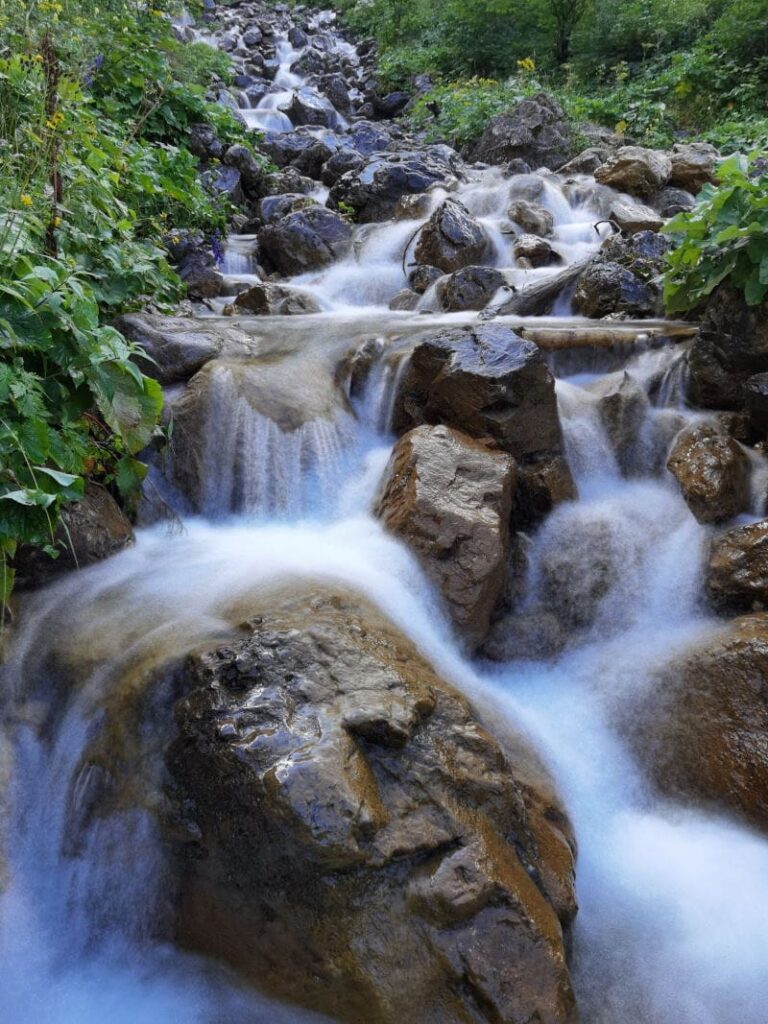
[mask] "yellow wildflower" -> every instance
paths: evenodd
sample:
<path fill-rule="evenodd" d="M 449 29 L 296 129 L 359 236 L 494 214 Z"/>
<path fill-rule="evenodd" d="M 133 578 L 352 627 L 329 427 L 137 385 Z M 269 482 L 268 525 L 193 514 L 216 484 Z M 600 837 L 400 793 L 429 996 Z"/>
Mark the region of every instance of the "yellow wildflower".
<path fill-rule="evenodd" d="M 21 195 L 20 200 L 23 206 L 29 207 L 33 205 L 33 201 L 31 197 L 27 193 Z"/>

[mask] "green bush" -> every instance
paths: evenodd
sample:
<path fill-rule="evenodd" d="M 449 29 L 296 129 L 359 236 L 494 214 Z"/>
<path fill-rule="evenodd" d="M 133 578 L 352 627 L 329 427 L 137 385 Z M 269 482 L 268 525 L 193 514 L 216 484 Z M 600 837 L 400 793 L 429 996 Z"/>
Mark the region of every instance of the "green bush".
<path fill-rule="evenodd" d="M 760 304 L 768 294 L 768 167 L 764 159 L 733 156 L 718 169 L 719 186 L 704 186 L 693 212 L 677 215 L 664 229 L 676 244 L 669 256 L 669 268 L 665 275 L 664 296 L 667 309 L 671 312 L 684 312 L 695 308 L 705 301 L 717 286 L 726 280 L 742 290 L 748 305 Z"/>

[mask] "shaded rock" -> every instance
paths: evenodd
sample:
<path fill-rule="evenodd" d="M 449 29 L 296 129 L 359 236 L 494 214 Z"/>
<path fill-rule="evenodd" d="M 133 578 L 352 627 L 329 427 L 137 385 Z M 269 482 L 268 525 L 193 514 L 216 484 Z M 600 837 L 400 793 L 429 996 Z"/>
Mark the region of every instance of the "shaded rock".
<path fill-rule="evenodd" d="M 749 506 L 750 463 L 746 453 L 734 439 L 725 435 L 712 425 L 704 424 L 686 429 L 677 439 L 667 461 L 667 467 L 677 480 L 684 498 L 697 520 L 702 523 L 721 522 L 747 510 Z"/>
<path fill-rule="evenodd" d="M 308 209 L 319 204 L 308 196 L 297 193 L 282 195 L 269 195 L 260 200 L 257 207 L 258 215 L 263 224 L 275 223 L 292 213 L 301 210 Z"/>
<path fill-rule="evenodd" d="M 193 155 L 203 160 L 212 159 L 220 159 L 224 151 L 224 147 L 218 138 L 214 128 L 203 122 L 190 125 L 187 147 Z"/>
<path fill-rule="evenodd" d="M 415 258 L 417 262 L 437 267 L 445 273 L 450 273 L 473 264 L 481 264 L 492 256 L 492 245 L 485 230 L 457 200 L 447 199 L 435 211 L 420 233 L 415 251 Z"/>
<path fill-rule="evenodd" d="M 396 155 L 388 154 L 374 157 L 360 169 L 346 174 L 331 188 L 331 200 L 337 204 L 344 203 L 355 211 L 360 223 L 381 222 L 392 218 L 399 200 L 405 195 L 425 193 L 432 185 L 443 183 L 453 175 L 453 169 L 447 162 L 433 154 L 403 152 Z"/>
<path fill-rule="evenodd" d="M 389 304 L 389 309 L 395 311 L 410 311 L 415 310 L 418 304 L 420 297 L 418 293 L 408 288 L 398 292 L 392 299 Z"/>
<path fill-rule="evenodd" d="M 597 405 L 599 416 L 613 448 L 620 466 L 626 473 L 632 466 L 632 456 L 650 405 L 645 389 L 629 373 L 624 372 L 618 384 L 613 384 L 599 399 Z"/>
<path fill-rule="evenodd" d="M 420 195 L 407 195 L 400 198 L 394 212 L 394 219 L 397 221 L 408 220 L 419 220 L 429 215 L 432 200 L 431 196 L 427 194 Z"/>
<path fill-rule="evenodd" d="M 705 308 L 699 336 L 695 339 L 689 353 L 689 365 L 691 373 L 691 400 L 704 408 L 729 409 L 739 410 L 743 407 L 745 398 L 744 386 L 749 378 L 756 374 L 768 372 L 768 299 L 755 306 L 748 306 L 741 291 L 729 285 L 721 285 L 714 291 Z"/>
<path fill-rule="evenodd" d="M 629 270 L 617 263 L 595 259 L 580 277 L 573 300 L 574 311 L 591 318 L 600 318 L 619 313 L 638 318 L 654 316 L 657 312 L 657 296 L 648 286 Z"/>
<path fill-rule="evenodd" d="M 768 521 L 763 521 L 731 530 L 715 538 L 711 543 L 706 582 L 708 595 L 717 607 L 747 611 L 756 606 L 768 606 Z"/>
<path fill-rule="evenodd" d="M 526 261 L 526 265 L 533 267 L 543 267 L 562 262 L 561 258 L 548 241 L 533 234 L 524 234 L 517 237 L 514 243 L 513 250 L 514 256 L 517 261 Z"/>
<path fill-rule="evenodd" d="M 622 233 L 631 235 L 639 232 L 650 231 L 655 232 L 660 231 L 664 223 L 663 219 L 656 211 L 645 205 L 616 201 L 611 206 L 608 219 L 616 225 Z"/>
<path fill-rule="evenodd" d="M 360 596 L 316 592 L 302 595 L 278 592 L 251 611 L 246 636 L 189 660 L 185 681 L 195 689 L 177 708 L 179 736 L 166 757 L 179 802 L 198 833 L 197 851 L 186 852 L 178 906 L 177 941 L 227 963 L 272 995 L 305 1005 L 349 1024 L 478 1020 L 478 1003 L 485 1018 L 515 1023 L 575 1024 L 576 1016 L 563 949 L 563 925 L 573 914 L 572 853 L 568 823 L 533 755 L 516 736 L 500 744 L 484 730 L 466 700 L 439 678 L 408 641 Z"/>
<path fill-rule="evenodd" d="M 768 825 L 768 615 L 758 614 L 735 620 L 726 631 L 704 640 L 657 673 L 656 684 L 643 699 L 631 705 L 623 722 L 637 755 L 659 787 L 668 794 L 735 813 L 764 830 Z"/>
<path fill-rule="evenodd" d="M 524 173 L 512 177 L 509 186 L 509 196 L 512 201 L 522 201 L 533 203 L 544 195 L 545 187 L 544 179 L 540 175 L 532 173 Z"/>
<path fill-rule="evenodd" d="M 527 234 L 549 237 L 554 233 L 554 216 L 543 207 L 524 199 L 518 199 L 511 204 L 508 211 L 508 217 L 520 227 Z"/>
<path fill-rule="evenodd" d="M 670 153 L 671 167 L 670 184 L 696 195 L 706 183 L 716 183 L 716 170 L 720 157 L 715 147 L 707 143 L 696 142 L 692 143 L 676 143 Z"/>
<path fill-rule="evenodd" d="M 761 373 L 748 378 L 744 385 L 744 391 L 746 398 L 746 412 L 748 417 L 750 433 L 757 440 L 763 441 L 768 439 L 768 373 Z"/>
<path fill-rule="evenodd" d="M 419 294 L 423 294 L 435 283 L 443 276 L 441 271 L 434 267 L 423 265 L 418 265 L 411 270 L 408 279 L 410 287 Z"/>
<path fill-rule="evenodd" d="M 590 519 L 587 513 L 583 518 L 574 518 L 569 521 L 567 534 L 558 537 L 555 543 L 549 545 L 540 562 L 541 580 L 540 586 L 543 607 L 554 615 L 567 632 L 592 626 L 602 602 L 619 579 L 621 563 L 616 546 L 614 524 L 601 519 Z"/>
<path fill-rule="evenodd" d="M 445 330 L 417 344 L 395 400 L 393 426 L 397 434 L 424 423 L 444 423 L 477 438 L 490 438 L 501 448 L 519 459 L 559 450 L 562 442 L 553 378 L 536 344 L 523 340 L 510 329 L 493 323 L 473 327 Z"/>
<path fill-rule="evenodd" d="M 351 150 L 343 149 L 333 154 L 322 167 L 321 176 L 322 183 L 330 188 L 337 184 L 345 174 L 357 172 L 363 165 L 365 159 L 359 154 Z"/>
<path fill-rule="evenodd" d="M 13 559 L 13 566 L 16 571 L 16 585 L 19 590 L 31 589 L 46 585 L 65 573 L 92 565 L 108 558 L 133 544 L 134 536 L 131 524 L 111 494 L 105 488 L 88 482 L 84 496 L 80 501 L 66 504 L 61 509 L 61 520 L 55 531 L 53 545 L 59 553 L 55 560 L 38 548 L 21 545 Z"/>
<path fill-rule="evenodd" d="M 538 662 L 542 660 L 555 658 L 562 652 L 567 639 L 559 620 L 551 611 L 538 610 L 515 612 L 506 615 L 493 625 L 487 639 L 480 650 L 481 655 L 491 661 L 503 663 L 515 660 L 532 660 Z"/>
<path fill-rule="evenodd" d="M 279 273 L 289 276 L 320 268 L 343 258 L 351 250 L 352 230 L 348 221 L 336 212 L 318 205 L 292 213 L 275 223 L 266 225 L 259 233 L 259 245 L 261 254 Z"/>
<path fill-rule="evenodd" d="M 264 170 L 262 165 L 249 148 L 243 145 L 235 145 L 228 147 L 222 161 L 228 166 L 238 170 L 242 187 L 247 195 L 257 195 L 261 187 Z"/>
<path fill-rule="evenodd" d="M 518 529 L 525 529 L 537 525 L 559 505 L 578 498 L 578 491 L 568 461 L 562 454 L 540 456 L 520 468 L 513 509 L 513 521 Z"/>
<path fill-rule="evenodd" d="M 466 267 L 443 279 L 438 286 L 437 293 L 442 308 L 449 312 L 484 309 L 493 298 L 501 287 L 505 285 L 506 280 L 502 272 L 494 268 L 470 266 Z"/>
<path fill-rule="evenodd" d="M 491 119 L 473 153 L 473 159 L 491 164 L 503 164 L 515 159 L 522 159 L 531 167 L 545 167 L 554 170 L 563 165 L 571 156 L 572 148 L 570 129 L 563 110 L 553 98 L 543 93 L 539 93 L 520 102 L 516 107 Z"/>
<path fill-rule="evenodd" d="M 669 181 L 672 170 L 672 162 L 666 154 L 653 150 L 635 146 L 623 146 L 594 172 L 595 179 L 620 191 L 642 197 L 652 196 Z"/>
<path fill-rule="evenodd" d="M 411 100 L 410 94 L 402 91 L 394 91 L 382 96 L 375 96 L 373 101 L 374 105 L 374 109 L 378 117 L 388 119 L 397 117 L 405 108 Z"/>
<path fill-rule="evenodd" d="M 332 158 L 339 148 L 338 141 L 330 132 L 320 138 L 309 129 L 299 129 L 291 132 L 267 132 L 259 146 L 265 152 L 276 166 L 283 168 L 293 166 L 302 174 L 314 179 L 319 178 L 324 164 Z"/>
<path fill-rule="evenodd" d="M 558 169 L 558 174 L 563 176 L 580 175 L 593 175 L 598 168 L 608 159 L 609 151 L 601 147 L 590 147 L 580 153 Z"/>
<path fill-rule="evenodd" d="M 683 189 L 667 186 L 661 190 L 655 200 L 655 204 L 661 216 L 665 218 L 670 218 L 682 212 L 687 212 L 693 209 L 695 205 L 695 199 L 691 194 Z"/>
<path fill-rule="evenodd" d="M 294 167 L 288 167 L 280 171 L 265 175 L 262 181 L 260 192 L 262 196 L 280 195 L 294 193 L 298 193 L 307 195 L 315 191 L 317 186 L 314 180 L 301 174 Z"/>
<path fill-rule="evenodd" d="M 376 511 L 388 530 L 403 538 L 415 552 L 444 599 L 457 632 L 473 647 L 481 643 L 488 631 L 492 613 L 502 593 L 509 550 L 509 522 L 516 475 L 514 459 L 446 426 L 421 426 L 403 436 L 396 445 L 386 471 Z"/>
<path fill-rule="evenodd" d="M 131 313 L 117 317 L 113 324 L 126 338 L 137 344 L 147 353 L 149 359 L 141 369 L 164 385 L 168 385 L 189 379 L 206 363 L 217 356 L 222 350 L 226 336 L 218 326 L 199 319 L 176 318 L 144 313 Z"/>
<path fill-rule="evenodd" d="M 188 296 L 193 299 L 214 298 L 221 294 L 223 286 L 223 278 L 218 269 L 209 240 L 202 232 L 183 229 L 169 232 L 164 238 L 164 243 L 180 277 L 186 286 Z"/>
<path fill-rule="evenodd" d="M 259 315 L 296 315 L 321 313 L 321 306 L 310 293 L 270 283 L 261 282 L 240 293 L 235 299 L 234 305 L 236 312 L 247 312 Z"/>

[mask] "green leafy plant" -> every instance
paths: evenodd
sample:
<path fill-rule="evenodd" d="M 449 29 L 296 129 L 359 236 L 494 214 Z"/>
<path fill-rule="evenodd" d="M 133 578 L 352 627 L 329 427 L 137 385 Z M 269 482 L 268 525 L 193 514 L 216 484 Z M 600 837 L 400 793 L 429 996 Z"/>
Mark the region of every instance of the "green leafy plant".
<path fill-rule="evenodd" d="M 664 283 L 665 304 L 670 312 L 682 312 L 698 307 L 722 282 L 727 281 L 743 291 L 747 304 L 760 304 L 768 294 L 768 168 L 763 158 L 733 156 L 723 163 L 718 170 L 719 186 L 704 186 L 693 212 L 677 215 L 664 229 L 676 245 L 668 256 L 669 266 Z"/>

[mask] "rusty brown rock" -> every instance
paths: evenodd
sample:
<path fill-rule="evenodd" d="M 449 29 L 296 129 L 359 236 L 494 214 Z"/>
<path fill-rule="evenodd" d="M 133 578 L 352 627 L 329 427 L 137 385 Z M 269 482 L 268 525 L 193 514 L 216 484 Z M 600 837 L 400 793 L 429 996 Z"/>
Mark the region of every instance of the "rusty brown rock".
<path fill-rule="evenodd" d="M 237 640 L 191 659 L 186 676 L 194 691 L 178 707 L 179 737 L 167 755 L 178 799 L 197 834 L 197 851 L 186 849 L 176 937 L 185 946 L 223 960 L 267 992 L 352 1024 L 433 1024 L 438 1021 L 474 1024 L 481 1018 L 515 1024 L 574 1024 L 576 1015 L 565 959 L 563 933 L 573 916 L 572 843 L 568 823 L 548 781 L 523 741 L 510 735 L 501 744 L 488 733 L 465 698 L 439 677 L 411 643 L 361 597 L 320 592 L 272 594 Z"/>
<path fill-rule="evenodd" d="M 724 632 L 700 644 L 658 673 L 657 686 L 639 703 L 630 708 L 625 724 L 635 749 L 659 786 L 666 792 L 740 814 L 759 827 L 768 828 L 768 614 L 756 614 L 735 620 Z"/>
<path fill-rule="evenodd" d="M 457 632 L 474 648 L 481 643 L 488 632 L 491 616 L 503 590 L 509 549 L 509 521 L 516 475 L 515 461 L 503 452 L 492 451 L 479 442 L 445 426 L 422 426 L 406 434 L 396 445 L 384 476 L 377 512 L 389 531 L 403 538 L 416 553 L 444 599 Z"/>
<path fill-rule="evenodd" d="M 768 606 L 768 519 L 731 530 L 713 540 L 710 550 L 706 583 L 709 596 L 717 606 L 748 610 L 757 605 Z"/>
<path fill-rule="evenodd" d="M 668 458 L 667 467 L 677 480 L 684 498 L 694 516 L 701 523 L 721 522 L 745 511 L 749 503 L 750 466 L 748 457 L 737 441 L 723 433 L 714 425 L 702 424 L 686 430 L 678 437 Z"/>

